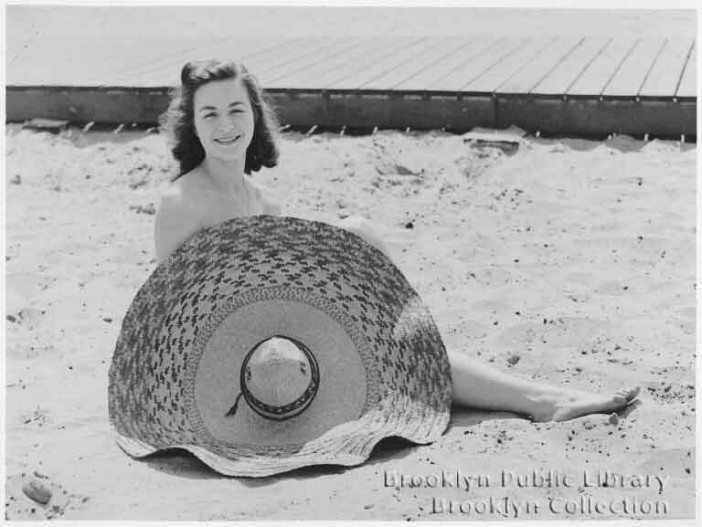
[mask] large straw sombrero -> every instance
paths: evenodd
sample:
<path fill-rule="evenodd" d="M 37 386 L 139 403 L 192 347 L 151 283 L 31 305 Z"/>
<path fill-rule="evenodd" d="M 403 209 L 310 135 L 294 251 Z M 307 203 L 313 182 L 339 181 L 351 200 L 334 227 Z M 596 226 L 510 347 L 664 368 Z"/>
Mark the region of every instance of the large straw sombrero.
<path fill-rule="evenodd" d="M 165 448 L 184 448 L 224 475 L 265 476 L 315 464 L 355 465 L 365 461 L 378 441 L 389 436 L 400 436 L 422 445 L 437 439 L 448 426 L 451 395 L 450 371 L 445 349 L 433 319 L 413 288 L 387 257 L 353 233 L 322 223 L 290 218 L 261 216 L 231 220 L 197 234 L 161 264 L 137 293 L 123 321 L 109 373 L 109 417 L 119 445 L 131 456 L 140 457 Z"/>

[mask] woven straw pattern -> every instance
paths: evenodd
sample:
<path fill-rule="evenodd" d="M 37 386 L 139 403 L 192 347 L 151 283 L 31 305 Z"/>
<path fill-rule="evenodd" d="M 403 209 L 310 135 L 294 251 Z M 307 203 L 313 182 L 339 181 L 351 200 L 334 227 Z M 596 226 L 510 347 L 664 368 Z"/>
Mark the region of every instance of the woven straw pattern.
<path fill-rule="evenodd" d="M 351 465 L 363 462 L 380 439 L 394 434 L 422 444 L 437 439 L 448 424 L 451 395 L 450 372 L 445 350 L 432 316 L 399 270 L 379 251 L 354 234 L 323 223 L 290 218 L 260 216 L 230 220 L 194 236 L 157 269 L 137 293 L 123 321 L 109 373 L 109 416 L 121 446 L 131 455 L 142 456 L 162 448 L 184 447 L 224 474 L 255 476 L 271 474 L 310 464 L 327 463 Z M 346 329 L 361 356 L 368 380 L 367 398 L 359 420 L 342 424 L 304 445 L 235 445 L 216 440 L 205 430 L 193 400 L 194 378 L 200 354 L 218 323 L 239 306 L 265 298 L 282 298 L 311 305 L 330 315 Z"/>

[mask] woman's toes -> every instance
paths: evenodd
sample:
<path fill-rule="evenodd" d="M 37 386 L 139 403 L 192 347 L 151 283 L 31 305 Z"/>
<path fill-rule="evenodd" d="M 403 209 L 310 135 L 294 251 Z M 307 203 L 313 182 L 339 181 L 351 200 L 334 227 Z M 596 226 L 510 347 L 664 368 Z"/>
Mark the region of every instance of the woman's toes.
<path fill-rule="evenodd" d="M 620 389 L 615 392 L 614 398 L 617 402 L 628 403 L 634 399 L 638 394 L 640 390 L 638 386 L 632 389 Z"/>
<path fill-rule="evenodd" d="M 632 389 L 618 389 L 610 398 L 584 392 L 568 392 L 551 401 L 544 401 L 545 407 L 533 415 L 533 419 L 537 421 L 547 420 L 560 421 L 568 420 L 590 414 L 615 412 L 620 410 L 630 403 L 639 393 L 640 388 L 636 387 Z"/>

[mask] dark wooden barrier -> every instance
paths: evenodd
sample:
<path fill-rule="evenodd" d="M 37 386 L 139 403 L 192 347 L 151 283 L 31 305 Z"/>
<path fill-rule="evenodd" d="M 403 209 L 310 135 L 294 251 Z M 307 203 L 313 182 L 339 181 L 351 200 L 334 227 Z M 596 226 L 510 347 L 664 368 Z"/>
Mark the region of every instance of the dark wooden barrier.
<path fill-rule="evenodd" d="M 466 131 L 476 126 L 499 128 L 516 125 L 532 133 L 577 136 L 601 136 L 613 133 L 657 137 L 678 138 L 682 135 L 692 138 L 696 136 L 696 102 L 694 98 L 679 99 L 665 98 L 620 98 L 535 96 L 526 94 L 493 95 L 485 94 L 342 91 L 333 92 L 287 90 L 268 92 L 282 124 L 298 127 L 347 128 L 446 129 L 458 132 Z M 150 126 L 157 124 L 159 116 L 168 106 L 170 88 L 127 88 L 52 86 L 20 87 L 8 86 L 6 90 L 7 122 L 20 122 L 36 117 L 68 120 L 75 123 L 133 123 Z"/>

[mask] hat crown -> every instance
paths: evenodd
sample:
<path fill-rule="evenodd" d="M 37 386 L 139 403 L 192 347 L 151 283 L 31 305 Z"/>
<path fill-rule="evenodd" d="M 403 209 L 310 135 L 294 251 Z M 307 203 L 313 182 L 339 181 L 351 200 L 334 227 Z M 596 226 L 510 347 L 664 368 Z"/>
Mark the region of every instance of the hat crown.
<path fill-rule="evenodd" d="M 288 405 L 302 396 L 309 387 L 311 380 L 311 368 L 309 359 L 295 342 L 285 337 L 273 337 L 259 344 L 253 351 L 247 363 L 244 379 L 244 383 L 249 392 L 258 400 L 269 406 L 280 407 Z"/>
<path fill-rule="evenodd" d="M 316 395 L 319 385 L 319 368 L 316 358 L 304 344 L 294 339 L 275 335 L 260 342 L 250 350 L 243 362 L 240 381 L 242 392 L 246 401 L 255 412 L 264 417 L 276 420 L 288 419 L 299 414 L 309 406 Z"/>

